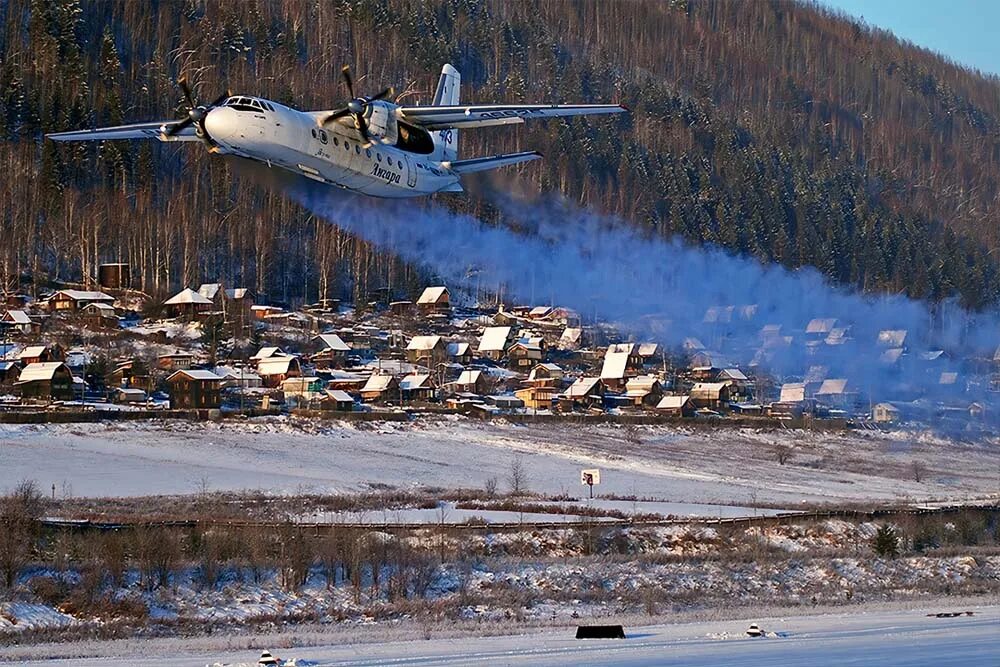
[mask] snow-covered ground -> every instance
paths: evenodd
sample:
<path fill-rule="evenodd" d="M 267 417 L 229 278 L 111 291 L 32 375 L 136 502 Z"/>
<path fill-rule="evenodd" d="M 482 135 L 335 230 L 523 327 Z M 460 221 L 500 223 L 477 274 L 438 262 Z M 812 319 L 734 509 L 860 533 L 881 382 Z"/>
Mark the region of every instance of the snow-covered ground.
<path fill-rule="evenodd" d="M 877 611 L 777 618 L 755 618 L 626 628 L 626 640 L 574 640 L 571 626 L 529 635 L 435 639 L 418 640 L 375 643 L 340 642 L 329 646 L 298 647 L 293 641 L 285 648 L 258 646 L 234 637 L 230 645 L 248 644 L 242 647 L 215 651 L 186 649 L 183 640 L 131 642 L 118 653 L 98 658 L 52 658 L 18 663 L 31 666 L 118 667 L 202 666 L 218 662 L 254 664 L 262 648 L 271 648 L 284 659 L 294 657 L 318 666 L 347 665 L 579 665 L 584 664 L 629 666 L 652 665 L 719 665 L 771 667 L 775 665 L 879 665 L 883 667 L 930 665 L 954 667 L 1000 665 L 1000 606 L 974 608 L 975 615 L 952 618 L 927 617 L 930 612 L 958 611 L 946 602 L 939 606 L 910 610 Z M 751 621 L 779 636 L 753 639 L 744 634 Z"/>
<path fill-rule="evenodd" d="M 77 496 L 118 496 L 188 493 L 198 490 L 263 490 L 276 493 L 315 492 L 351 492 L 379 486 L 481 487 L 494 477 L 503 492 L 512 461 L 520 457 L 532 491 L 582 497 L 587 489 L 579 484 L 581 468 L 601 468 L 602 476 L 597 493 L 673 502 L 793 508 L 804 502 L 821 502 L 964 499 L 996 495 L 1000 476 L 1000 440 L 952 441 L 921 433 L 822 432 L 669 426 L 632 428 L 565 424 L 511 425 L 458 418 L 422 419 L 408 423 L 385 422 L 355 423 L 278 419 L 245 422 L 195 423 L 182 421 L 53 425 L 0 425 L 0 488 L 8 488 L 25 477 Z M 794 448 L 790 462 L 778 466 L 774 449 L 781 444 Z"/>

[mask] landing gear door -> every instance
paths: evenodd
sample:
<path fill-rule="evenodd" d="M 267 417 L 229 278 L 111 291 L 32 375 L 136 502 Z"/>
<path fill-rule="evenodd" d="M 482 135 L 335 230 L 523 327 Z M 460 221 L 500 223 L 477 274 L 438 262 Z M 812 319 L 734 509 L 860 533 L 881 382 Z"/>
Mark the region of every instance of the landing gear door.
<path fill-rule="evenodd" d="M 407 172 L 407 185 L 411 188 L 415 188 L 417 183 L 417 176 L 415 166 L 409 155 L 405 155 L 406 168 Z"/>

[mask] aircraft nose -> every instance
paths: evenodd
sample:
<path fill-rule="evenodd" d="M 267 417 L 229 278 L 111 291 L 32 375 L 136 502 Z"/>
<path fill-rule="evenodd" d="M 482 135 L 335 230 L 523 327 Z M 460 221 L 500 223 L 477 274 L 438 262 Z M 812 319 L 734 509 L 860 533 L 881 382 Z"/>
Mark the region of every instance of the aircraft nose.
<path fill-rule="evenodd" d="M 220 142 L 228 142 L 234 126 L 233 120 L 234 110 L 224 107 L 216 107 L 208 112 L 204 120 L 204 127 L 208 135 L 214 140 Z"/>

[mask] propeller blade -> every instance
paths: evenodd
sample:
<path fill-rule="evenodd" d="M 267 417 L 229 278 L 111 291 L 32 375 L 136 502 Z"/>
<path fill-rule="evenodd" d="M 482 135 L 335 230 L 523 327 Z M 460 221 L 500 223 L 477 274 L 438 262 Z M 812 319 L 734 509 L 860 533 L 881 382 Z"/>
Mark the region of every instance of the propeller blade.
<path fill-rule="evenodd" d="M 188 85 L 186 75 L 182 75 L 178 81 L 178 85 L 182 90 L 189 107 L 192 108 L 196 106 L 193 97 L 192 93 Z"/>
<path fill-rule="evenodd" d="M 353 86 L 353 79 L 348 65 L 344 65 L 342 68 L 342 75 L 345 81 L 349 94 L 351 98 L 355 98 Z"/>
<path fill-rule="evenodd" d="M 321 126 L 326 126 L 330 122 L 339 118 L 346 116 L 350 114 L 350 110 L 346 107 L 344 107 L 329 114 L 321 120 Z"/>
<path fill-rule="evenodd" d="M 355 114 L 354 117 L 361 135 L 366 142 L 370 141 L 369 133 L 367 124 L 362 114 Z"/>
<path fill-rule="evenodd" d="M 164 133 L 168 136 L 174 136 L 182 130 L 190 125 L 194 122 L 190 117 L 188 117 L 168 127 Z"/>
<path fill-rule="evenodd" d="M 390 86 L 371 98 L 369 101 L 380 100 L 393 95 L 395 90 Z"/>

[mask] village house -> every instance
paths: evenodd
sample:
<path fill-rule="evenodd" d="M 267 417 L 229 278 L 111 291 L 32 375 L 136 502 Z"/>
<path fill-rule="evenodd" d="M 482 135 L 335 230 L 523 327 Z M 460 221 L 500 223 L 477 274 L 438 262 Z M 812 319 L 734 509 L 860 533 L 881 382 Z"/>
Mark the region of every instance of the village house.
<path fill-rule="evenodd" d="M 176 371 L 166 379 L 169 389 L 170 404 L 172 409 L 218 409 L 221 405 L 221 391 L 222 379 L 209 370 L 184 369 Z"/>
<path fill-rule="evenodd" d="M 397 400 L 400 396 L 399 389 L 399 383 L 394 376 L 387 374 L 381 374 L 377 373 L 370 376 L 365 384 L 360 391 L 361 398 L 364 402 L 375 403 Z"/>
<path fill-rule="evenodd" d="M 487 378 L 483 372 L 479 370 L 465 370 L 461 374 L 455 381 L 447 384 L 444 388 L 450 393 L 467 393 L 481 395 L 488 393 L 489 387 L 489 383 Z"/>
<path fill-rule="evenodd" d="M 280 314 L 284 312 L 283 308 L 277 306 L 265 305 L 254 305 L 249 308 L 254 319 L 260 320 L 264 320 L 268 317 Z"/>
<path fill-rule="evenodd" d="M 57 291 L 45 300 L 45 304 L 50 312 L 78 312 L 91 303 L 104 303 L 110 306 L 114 305 L 114 297 L 98 291 L 85 291 L 69 289 Z"/>
<path fill-rule="evenodd" d="M 447 344 L 447 351 L 450 361 L 457 364 L 465 365 L 471 363 L 472 359 L 472 355 L 471 344 L 467 342 L 452 342 Z"/>
<path fill-rule="evenodd" d="M 197 293 L 212 302 L 212 310 L 221 312 L 225 310 L 225 303 L 226 299 L 225 292 L 221 283 L 204 283 L 198 287 Z"/>
<path fill-rule="evenodd" d="M 883 330 L 879 332 L 877 339 L 877 343 L 880 347 L 889 348 L 904 348 L 908 333 L 907 330 L 900 330 Z"/>
<path fill-rule="evenodd" d="M 264 387 L 275 388 L 279 386 L 287 379 L 301 376 L 301 367 L 298 357 L 286 355 L 278 356 L 270 356 L 259 361 L 257 365 L 257 372 L 261 379 Z"/>
<path fill-rule="evenodd" d="M 815 401 L 807 396 L 808 385 L 804 383 L 784 383 L 780 389 L 779 400 L 770 404 L 768 411 L 772 416 L 800 418 L 805 412 L 814 412 Z"/>
<path fill-rule="evenodd" d="M 411 317 L 416 311 L 414 303 L 408 300 L 400 300 L 396 301 L 390 302 L 389 306 L 389 310 L 392 315 L 399 317 Z"/>
<path fill-rule="evenodd" d="M 535 366 L 543 357 L 543 351 L 540 345 L 526 338 L 522 338 L 517 341 L 508 348 L 506 353 L 509 367 L 516 369 L 523 369 Z"/>
<path fill-rule="evenodd" d="M 726 382 L 698 382 L 693 385 L 689 393 L 691 404 L 696 408 L 700 408 L 719 409 L 727 406 L 730 399 L 730 385 Z"/>
<path fill-rule="evenodd" d="M 859 395 L 849 387 L 847 379 L 839 378 L 825 380 L 817 391 L 815 396 L 818 401 L 831 408 L 839 410 L 851 411 L 855 408 Z"/>
<path fill-rule="evenodd" d="M 563 393 L 560 407 L 571 411 L 577 404 L 586 407 L 601 406 L 606 388 L 601 378 L 596 377 L 580 377 L 571 384 Z"/>
<path fill-rule="evenodd" d="M 450 310 L 450 294 L 447 287 L 442 286 L 426 287 L 417 301 L 417 307 L 421 313 L 425 315 L 433 313 L 448 313 Z"/>
<path fill-rule="evenodd" d="M 558 348 L 565 351 L 574 351 L 580 349 L 583 345 L 583 329 L 578 327 L 566 327 L 561 335 L 557 345 Z"/>
<path fill-rule="evenodd" d="M 20 374 L 21 367 L 16 361 L 10 360 L 0 360 L 0 387 L 10 387 L 16 382 Z"/>
<path fill-rule="evenodd" d="M 872 411 L 872 418 L 875 423 L 880 423 L 885 424 L 898 422 L 900 418 L 900 412 L 898 408 L 891 403 L 883 402 L 874 405 Z"/>
<path fill-rule="evenodd" d="M 14 384 L 14 388 L 23 399 L 44 400 L 72 400 L 74 396 L 74 378 L 68 366 L 59 360 L 48 362 L 37 362 L 26 365 L 20 373 L 18 380 Z"/>
<path fill-rule="evenodd" d="M 148 400 L 147 393 L 141 389 L 135 388 L 117 387 L 112 391 L 111 400 L 117 404 L 127 404 L 131 405 L 146 404 Z"/>
<path fill-rule="evenodd" d="M 249 322 L 252 316 L 251 308 L 254 306 L 254 295 L 253 291 L 247 288 L 233 288 L 224 290 L 226 302 L 225 304 L 227 320 L 244 325 Z"/>
<path fill-rule="evenodd" d="M 253 362 L 258 362 L 265 359 L 282 356 L 293 356 L 286 352 L 281 347 L 275 346 L 264 346 L 259 349 L 257 353 L 256 353 L 248 359 Z"/>
<path fill-rule="evenodd" d="M 716 382 L 727 382 L 730 386 L 730 400 L 736 402 L 752 400 L 751 382 L 747 376 L 740 370 L 736 368 L 727 368 L 718 372 L 713 380 Z"/>
<path fill-rule="evenodd" d="M 631 348 L 630 346 L 628 349 L 618 350 L 609 349 L 605 356 L 600 378 L 606 387 L 613 391 L 618 391 L 623 389 L 627 381 Z"/>
<path fill-rule="evenodd" d="M 191 319 L 192 320 L 213 310 L 213 301 L 190 288 L 186 288 L 163 303 L 164 308 L 174 317 Z"/>
<path fill-rule="evenodd" d="M 325 383 L 320 377 L 301 377 L 291 377 L 282 381 L 280 387 L 285 399 L 299 405 L 308 404 L 314 400 L 318 400 L 325 389 Z"/>
<path fill-rule="evenodd" d="M 399 387 L 403 400 L 410 401 L 426 401 L 434 398 L 435 387 L 429 374 L 410 374 L 403 378 L 399 383 Z"/>
<path fill-rule="evenodd" d="M 338 389 L 326 389 L 318 401 L 319 408 L 323 410 L 328 410 L 342 412 L 352 412 L 354 409 L 354 400 L 352 396 L 346 392 Z"/>
<path fill-rule="evenodd" d="M 65 351 L 58 343 L 53 343 L 48 345 L 39 345 L 26 347 L 17 354 L 16 359 L 23 367 L 36 363 L 57 362 L 65 361 Z"/>
<path fill-rule="evenodd" d="M 342 367 L 351 348 L 336 333 L 326 333 L 315 336 L 311 340 L 315 353 L 310 357 L 310 361 L 319 369 L 337 368 Z"/>
<path fill-rule="evenodd" d="M 477 351 L 480 357 L 486 358 L 496 361 L 502 359 L 507 349 L 513 330 L 511 326 L 498 326 L 494 327 L 487 327 L 484 331 L 479 343 Z"/>
<path fill-rule="evenodd" d="M 90 303 L 82 309 L 81 313 L 83 321 L 87 326 L 93 329 L 118 329 L 120 325 L 120 321 L 115 310 L 112 306 L 105 303 Z"/>
<path fill-rule="evenodd" d="M 667 416 L 680 417 L 691 417 L 694 413 L 694 408 L 688 395 L 667 395 L 662 397 L 656 405 L 656 411 Z"/>
<path fill-rule="evenodd" d="M 557 391 L 556 388 L 549 386 L 530 386 L 515 391 L 515 396 L 523 402 L 525 408 L 536 410 L 541 409 L 548 410 L 552 408 L 553 402 Z"/>
<path fill-rule="evenodd" d="M 658 377 L 650 375 L 645 376 L 639 376 L 631 379 L 626 383 L 625 390 L 625 394 L 632 406 L 638 408 L 646 407 L 650 408 L 656 406 L 663 394 L 662 386 Z"/>
<path fill-rule="evenodd" d="M 7 310 L 0 319 L 0 330 L 4 329 L 25 335 L 36 334 L 40 332 L 41 324 L 31 319 L 25 311 L 21 310 Z"/>
<path fill-rule="evenodd" d="M 146 364 L 138 360 L 131 359 L 117 363 L 115 367 L 105 379 L 106 385 L 110 387 L 137 388 L 149 393 L 153 390 L 155 383 Z"/>
<path fill-rule="evenodd" d="M 537 384 L 543 384 L 551 386 L 556 386 L 561 382 L 564 376 L 564 372 L 562 368 L 556 364 L 552 363 L 539 363 L 534 366 L 529 374 L 528 381 Z"/>
<path fill-rule="evenodd" d="M 406 348 L 405 357 L 410 363 L 421 364 L 429 367 L 447 360 L 448 356 L 447 343 L 438 335 L 420 335 L 412 338 Z"/>

